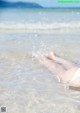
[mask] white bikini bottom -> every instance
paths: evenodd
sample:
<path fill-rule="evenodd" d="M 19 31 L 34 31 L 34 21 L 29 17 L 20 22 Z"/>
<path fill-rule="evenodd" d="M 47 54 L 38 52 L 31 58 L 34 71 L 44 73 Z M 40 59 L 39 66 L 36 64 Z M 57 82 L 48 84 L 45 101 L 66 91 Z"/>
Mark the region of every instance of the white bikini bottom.
<path fill-rule="evenodd" d="M 69 83 L 74 81 L 76 78 L 80 78 L 80 68 L 78 68 L 76 72 L 74 74 L 71 80 L 69 80 Z M 60 78 L 57 76 L 58 82 L 61 82 Z"/>
<path fill-rule="evenodd" d="M 75 80 L 76 78 L 80 78 L 80 68 L 78 68 L 76 72 L 74 74 L 71 80 L 69 81 L 71 82 Z"/>

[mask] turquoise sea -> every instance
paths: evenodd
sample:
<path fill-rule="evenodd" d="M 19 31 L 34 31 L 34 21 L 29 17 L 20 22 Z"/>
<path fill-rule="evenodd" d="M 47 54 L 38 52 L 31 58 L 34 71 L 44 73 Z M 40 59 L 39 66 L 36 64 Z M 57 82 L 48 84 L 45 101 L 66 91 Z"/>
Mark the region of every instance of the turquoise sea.
<path fill-rule="evenodd" d="M 77 64 L 75 65 L 80 65 L 80 12 L 78 11 L 70 11 L 48 10 L 30 10 L 22 9 L 24 10 L 18 9 L 0 9 L 0 108 L 1 106 L 5 106 L 7 110 L 7 113 L 80 113 L 80 92 L 78 91 L 72 90 L 70 89 L 64 84 L 57 83 L 56 80 L 55 75 L 51 73 L 38 62 L 35 58 L 35 56 L 43 54 L 48 54 L 49 51 L 53 51 L 55 52 L 62 57 L 67 59 L 75 63 Z"/>

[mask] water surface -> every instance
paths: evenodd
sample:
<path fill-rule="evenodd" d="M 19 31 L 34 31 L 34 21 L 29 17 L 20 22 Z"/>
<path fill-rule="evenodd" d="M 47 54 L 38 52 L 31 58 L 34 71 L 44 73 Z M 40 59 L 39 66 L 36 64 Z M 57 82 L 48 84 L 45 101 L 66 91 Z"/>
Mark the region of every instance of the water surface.
<path fill-rule="evenodd" d="M 80 44 L 80 13 L 78 12 L 67 12 L 43 11 L 11 10 L 0 10 L 0 106 L 6 106 L 7 110 L 8 113 L 62 113 L 79 113 L 80 111 L 80 92 L 78 91 L 70 90 L 65 84 L 61 84 L 56 82 L 55 74 L 53 74 L 50 72 L 38 62 L 35 58 L 35 56 L 43 54 L 48 54 L 49 51 L 53 51 L 55 52 L 62 57 L 67 59 L 75 63 L 77 64 L 75 65 L 80 65 L 80 50 L 79 52 Z"/>

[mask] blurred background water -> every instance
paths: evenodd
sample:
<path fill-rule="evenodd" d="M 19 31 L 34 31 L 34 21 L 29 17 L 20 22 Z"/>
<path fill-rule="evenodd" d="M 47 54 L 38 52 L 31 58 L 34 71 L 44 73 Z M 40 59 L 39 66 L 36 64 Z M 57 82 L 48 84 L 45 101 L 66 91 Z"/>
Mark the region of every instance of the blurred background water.
<path fill-rule="evenodd" d="M 43 54 L 48 54 L 49 51 L 53 51 L 55 52 L 62 57 L 67 59 L 77 64 L 78 65 L 80 65 L 80 16 L 80 12 L 66 11 L 58 11 L 50 10 L 52 11 L 38 10 L 33 11 L 31 10 L 12 10 L 6 9 L 8 10 L 1 10 L 0 8 L 0 106 L 6 106 L 7 110 L 7 113 L 23 113 L 21 112 L 28 113 L 79 113 L 80 111 L 80 92 L 78 91 L 71 90 L 65 85 L 60 84 L 56 82 L 56 80 L 55 75 L 51 73 L 45 68 L 40 64 L 38 62 L 35 58 L 35 56 Z"/>

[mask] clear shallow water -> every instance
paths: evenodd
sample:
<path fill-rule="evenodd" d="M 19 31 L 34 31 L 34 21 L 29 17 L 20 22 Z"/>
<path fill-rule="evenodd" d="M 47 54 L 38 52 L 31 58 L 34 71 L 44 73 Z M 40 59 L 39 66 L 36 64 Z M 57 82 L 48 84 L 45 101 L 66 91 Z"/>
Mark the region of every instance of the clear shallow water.
<path fill-rule="evenodd" d="M 0 106 L 6 106 L 7 108 L 7 112 L 10 113 L 44 113 L 79 113 L 80 111 L 80 92 L 71 90 L 65 85 L 60 84 L 56 82 L 56 80 L 55 75 L 51 73 L 45 68 L 41 65 L 38 62 L 35 58 L 35 56 L 42 54 L 46 54 L 50 51 L 54 51 L 62 57 L 74 62 L 79 65 L 80 65 L 80 50 L 79 52 L 80 44 L 80 35 L 79 30 L 80 32 L 79 24 L 77 24 L 77 22 L 79 23 L 80 16 L 78 12 L 53 12 L 55 11 L 49 12 L 42 11 L 37 12 L 25 11 L 16 11 L 3 10 L 0 14 L 0 67 Z M 71 24 L 71 22 L 76 23 L 76 26 Z M 19 23 L 20 27 L 16 28 Z M 24 25 L 27 24 L 25 29 Z M 58 29 L 55 29 L 57 25 Z M 58 25 L 60 22 L 60 26 Z M 65 23 L 64 25 L 63 27 L 63 23 Z M 8 27 L 10 28 L 5 28 Z M 77 31 L 76 29 L 77 26 Z"/>

